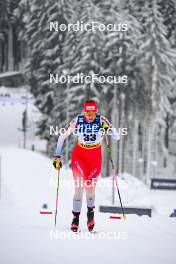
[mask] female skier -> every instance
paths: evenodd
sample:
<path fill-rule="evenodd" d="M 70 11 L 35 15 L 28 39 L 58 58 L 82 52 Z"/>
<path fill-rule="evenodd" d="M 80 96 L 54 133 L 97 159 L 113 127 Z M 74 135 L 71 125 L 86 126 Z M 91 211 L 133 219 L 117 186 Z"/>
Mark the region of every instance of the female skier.
<path fill-rule="evenodd" d="M 111 124 L 105 117 L 98 114 L 97 105 L 94 100 L 89 100 L 84 103 L 83 110 L 83 114 L 78 115 L 75 119 L 71 121 L 66 130 L 66 133 L 61 133 L 58 139 L 57 146 L 53 163 L 55 167 L 56 162 L 62 166 L 61 155 L 61 151 L 65 140 L 70 133 L 74 133 L 78 136 L 78 140 L 72 154 L 71 165 L 74 179 L 75 191 L 73 198 L 73 219 L 71 225 L 71 229 L 73 232 L 77 232 L 79 228 L 79 217 L 81 210 L 84 189 L 86 193 L 87 209 L 87 226 L 89 231 L 93 230 L 95 223 L 94 219 L 95 197 L 95 191 L 96 183 L 100 174 L 102 161 L 101 146 L 103 139 L 103 131 L 108 129 L 108 134 L 110 134 L 114 139 L 119 140 L 120 137 L 116 130 L 113 128 Z"/>

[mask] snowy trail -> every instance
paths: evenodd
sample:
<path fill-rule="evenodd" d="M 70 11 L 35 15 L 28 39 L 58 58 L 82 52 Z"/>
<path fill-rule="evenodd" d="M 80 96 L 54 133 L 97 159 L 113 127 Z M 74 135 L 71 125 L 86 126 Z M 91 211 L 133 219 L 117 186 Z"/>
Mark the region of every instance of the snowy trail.
<path fill-rule="evenodd" d="M 174 263 L 175 253 L 174 251 L 175 247 L 175 234 L 168 234 L 164 230 L 164 235 L 161 235 L 161 230 L 156 228 L 153 224 L 153 221 L 145 221 L 148 219 L 140 219 L 139 217 L 131 216 L 128 223 L 110 224 L 108 228 L 103 228 L 114 230 L 118 233 L 117 239 L 102 239 L 102 236 L 91 236 L 81 238 L 81 236 L 72 234 L 67 229 L 61 228 L 53 229 L 42 225 L 37 227 L 25 225 L 19 225 L 9 226 L 2 230 L 1 234 L 3 241 L 3 251 L 0 249 L 1 260 L 3 264 L 18 263 L 70 263 L 74 262 L 81 263 L 84 259 L 84 263 L 90 263 L 95 263 L 99 262 L 104 263 L 117 261 L 117 263 L 148 263 L 149 259 L 151 264 L 164 263 Z M 58 239 L 56 238 L 50 239 L 50 231 L 58 233 Z M 120 239 L 118 234 L 123 234 L 123 232 L 127 232 L 127 239 Z M 101 218 L 102 219 L 97 219 L 97 225 L 101 221 L 103 227 L 108 222 Z M 175 226 L 174 221 L 167 222 L 173 230 Z M 68 239 L 59 239 L 59 235 L 60 233 L 62 238 L 66 236 Z M 163 222 L 166 226 L 166 221 Z"/>
<path fill-rule="evenodd" d="M 27 136 L 27 147 L 31 149 L 31 144 L 35 144 L 36 149 L 42 150 L 45 148 L 46 142 L 41 140 L 35 135 L 36 129 L 36 123 L 39 119 L 42 116 L 34 105 L 34 101 L 29 93 L 29 97 L 27 106 L 26 105 L 26 91 L 23 89 L 18 90 L 11 88 L 7 89 L 3 88 L 5 89 L 3 93 L 7 92 L 12 96 L 8 97 L 4 97 L 0 96 L 0 152 L 2 147 L 12 146 L 17 147 L 22 146 L 23 142 L 23 133 L 18 129 L 22 129 L 22 116 L 24 111 L 27 107 L 27 123 L 28 127 Z M 4 90 L 0 87 L 0 94 Z"/>
<path fill-rule="evenodd" d="M 174 264 L 176 255 L 175 251 L 176 233 L 176 220 L 168 217 L 167 204 L 171 209 L 170 200 L 174 205 L 175 192 L 152 192 L 145 187 L 131 179 L 125 179 L 124 188 L 121 181 L 121 186 L 124 200 L 128 203 L 138 202 L 150 204 L 157 209 L 152 218 L 146 216 L 140 217 L 131 214 L 126 221 L 120 220 L 109 220 L 109 214 L 99 213 L 97 209 L 99 204 L 110 204 L 109 197 L 109 189 L 103 189 L 97 188 L 96 213 L 95 217 L 96 221 L 96 228 L 99 232 L 95 236 L 86 232 L 86 210 L 85 199 L 79 228 L 83 231 L 80 235 L 76 235 L 70 232 L 69 229 L 71 218 L 73 186 L 60 187 L 57 224 L 57 229 L 54 228 L 54 215 L 40 215 L 39 213 L 43 203 L 47 203 L 50 210 L 54 211 L 56 186 L 53 184 L 57 178 L 57 173 L 52 167 L 51 160 L 43 156 L 27 150 L 11 149 L 6 149 L 2 151 L 2 196 L 0 202 L 0 242 L 2 246 L 0 248 L 0 263 L 5 264 L 42 263 L 46 264 L 65 263 L 99 263 L 141 263 L 160 264 L 165 263 Z M 70 171 L 63 168 L 61 172 L 61 176 L 60 180 L 67 182 L 72 181 L 72 176 Z M 159 201 L 166 201 L 163 205 L 164 211 L 160 203 L 160 210 L 158 210 Z M 141 186 L 144 196 L 142 195 L 141 190 L 136 186 Z"/>
<path fill-rule="evenodd" d="M 80 237 L 69 232 L 67 224 L 63 224 L 62 214 L 58 216 L 58 226 L 56 230 L 53 227 L 53 220 L 47 217 L 43 219 L 38 215 L 27 210 L 11 209 L 11 213 L 7 217 L 2 225 L 4 210 L 1 210 L 0 216 L 1 220 L 1 227 L 6 227 L 1 230 L 1 238 L 4 246 L 0 250 L 1 260 L 3 264 L 10 263 L 69 263 L 74 260 L 81 264 L 84 257 L 84 263 L 89 263 L 91 258 L 91 263 L 95 263 L 100 260 L 102 264 L 117 259 L 117 263 L 145 263 L 145 257 L 150 258 L 150 263 L 163 263 L 167 260 L 167 263 L 174 263 L 175 233 L 175 222 L 173 219 L 159 218 L 150 219 L 147 217 L 130 216 L 128 220 L 124 222 L 108 222 L 108 215 L 96 214 L 97 226 L 104 231 L 116 231 L 118 239 L 102 239 L 98 236 L 94 236 L 90 235 L 88 239 Z M 50 239 L 50 231 L 60 234 L 69 236 L 69 239 L 62 239 L 56 238 Z M 127 233 L 127 239 L 119 239 L 123 236 L 124 232 Z M 165 229 L 161 231 L 165 225 Z"/>

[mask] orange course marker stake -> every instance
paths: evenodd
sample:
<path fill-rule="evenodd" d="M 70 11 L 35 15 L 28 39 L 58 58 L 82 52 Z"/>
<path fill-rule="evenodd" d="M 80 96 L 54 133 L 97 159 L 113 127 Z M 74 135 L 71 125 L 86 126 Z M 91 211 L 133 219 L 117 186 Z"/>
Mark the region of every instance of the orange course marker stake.
<path fill-rule="evenodd" d="M 110 219 L 120 219 L 127 220 L 127 216 L 125 215 L 123 216 L 110 216 Z"/>
<path fill-rule="evenodd" d="M 122 219 L 124 217 L 118 216 L 110 216 L 110 219 Z"/>
<path fill-rule="evenodd" d="M 40 211 L 40 214 L 52 214 L 52 212 L 48 211 L 49 212 L 45 211 Z"/>

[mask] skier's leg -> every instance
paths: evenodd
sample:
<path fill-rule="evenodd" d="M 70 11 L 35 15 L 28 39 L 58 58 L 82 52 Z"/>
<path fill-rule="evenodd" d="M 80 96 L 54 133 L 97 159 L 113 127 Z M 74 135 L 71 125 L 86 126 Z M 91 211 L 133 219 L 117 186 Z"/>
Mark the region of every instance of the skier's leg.
<path fill-rule="evenodd" d="M 85 187 L 86 193 L 86 198 L 88 211 L 87 212 L 87 226 L 90 232 L 91 231 L 94 229 L 95 224 L 94 217 L 95 199 L 95 190 L 98 179 L 100 174 L 101 168 L 102 159 L 101 154 L 101 149 L 95 149 L 90 152 L 90 161 L 88 164 L 87 170 L 88 172 L 86 180 L 86 189 Z"/>
<path fill-rule="evenodd" d="M 75 194 L 74 192 L 73 201 L 73 208 L 72 212 L 73 214 L 73 219 L 71 225 L 71 229 L 73 232 L 77 232 L 79 227 L 79 218 L 81 210 L 82 205 L 83 193 L 84 190 L 79 181 L 79 176 L 78 176 L 74 174 Z M 78 179 L 78 181 L 75 180 Z"/>
<path fill-rule="evenodd" d="M 97 181 L 99 177 L 99 174 L 98 175 L 95 173 L 94 177 L 90 179 L 91 182 L 88 186 L 87 184 L 85 189 L 86 191 L 86 198 L 88 211 L 87 212 L 87 226 L 90 232 L 91 231 L 93 230 L 95 225 L 94 216 L 95 200 L 95 189 Z M 100 170 L 98 171 L 97 169 L 97 173 L 101 173 L 100 172 Z"/>
<path fill-rule="evenodd" d="M 73 198 L 73 211 L 76 212 L 81 212 L 82 202 L 83 198 L 83 194 L 84 188 L 81 186 L 77 186 L 77 181 L 75 184 L 75 192 Z M 75 176 L 74 179 L 75 181 Z"/>
<path fill-rule="evenodd" d="M 72 210 L 73 216 L 73 220 L 71 226 L 71 230 L 75 232 L 77 232 L 77 231 L 79 227 L 79 217 L 81 210 L 83 197 L 84 187 L 84 183 L 83 185 L 85 175 L 87 176 L 86 172 L 86 168 L 84 164 L 77 154 L 76 156 L 76 151 L 75 151 L 72 156 L 72 170 L 74 179 L 75 191 L 73 198 L 73 212 Z"/>
<path fill-rule="evenodd" d="M 76 212 L 80 212 L 81 210 L 83 196 L 84 188 L 84 177 L 88 176 L 87 175 L 87 171 L 85 165 L 79 157 L 75 155 L 75 156 L 72 157 L 72 170 L 74 179 L 75 191 L 73 199 L 73 211 Z"/>
<path fill-rule="evenodd" d="M 90 207 L 94 207 L 95 199 L 95 191 L 96 185 L 100 175 L 102 159 L 101 156 L 101 150 L 97 149 L 90 152 L 90 161 L 87 165 L 87 169 L 88 173 L 86 178 L 85 180 L 86 188 L 85 186 L 86 194 L 87 206 Z"/>
<path fill-rule="evenodd" d="M 73 199 L 73 211 L 78 212 L 82 211 L 81 210 L 82 201 L 84 188 L 84 183 L 83 185 L 85 174 L 87 177 L 87 171 L 85 165 L 78 155 L 77 151 L 74 151 L 72 157 L 72 171 L 74 179 L 75 191 L 75 193 Z"/>
<path fill-rule="evenodd" d="M 101 148 L 97 148 L 90 151 L 89 150 L 89 155 L 86 156 L 87 162 L 87 175 L 86 180 L 91 181 L 91 183 L 94 187 L 95 188 L 100 174 L 102 163 L 102 159 Z"/>
<path fill-rule="evenodd" d="M 86 197 L 87 207 L 94 207 L 95 205 L 95 188 L 90 186 L 91 187 L 87 187 L 85 190 L 86 190 Z"/>
<path fill-rule="evenodd" d="M 81 210 L 82 204 L 83 192 L 84 190 L 82 186 L 77 186 L 76 182 L 75 184 L 75 192 L 73 198 L 73 212 L 72 210 L 73 215 L 73 219 L 71 225 L 71 230 L 75 232 L 77 232 L 79 227 L 79 218 Z"/>
<path fill-rule="evenodd" d="M 88 208 L 87 215 L 87 226 L 90 232 L 91 231 L 92 231 L 94 227 L 95 224 L 94 217 L 95 200 L 95 187 L 93 187 L 90 185 L 85 188 L 86 192 L 87 210 Z"/>

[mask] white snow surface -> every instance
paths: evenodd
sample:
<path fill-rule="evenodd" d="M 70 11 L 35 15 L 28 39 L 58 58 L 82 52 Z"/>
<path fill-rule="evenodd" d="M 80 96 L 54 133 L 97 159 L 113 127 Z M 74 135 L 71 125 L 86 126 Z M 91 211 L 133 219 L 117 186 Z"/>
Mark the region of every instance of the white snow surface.
<path fill-rule="evenodd" d="M 4 88 L 0 87 L 0 155 L 1 159 L 0 174 L 0 264 L 34 264 L 83 263 L 88 264 L 101 263 L 154 264 L 170 264 L 175 263 L 176 255 L 175 249 L 176 239 L 176 218 L 170 218 L 169 216 L 176 206 L 176 191 L 167 191 L 151 190 L 137 179 L 128 174 L 121 175 L 118 179 L 123 205 L 135 207 L 152 208 L 152 218 L 145 216 L 128 215 L 127 220 L 110 220 L 110 215 L 98 212 L 99 205 L 111 205 L 112 177 L 99 180 L 96 190 L 96 202 L 95 217 L 97 234 L 93 235 L 87 232 L 86 225 L 86 204 L 84 198 L 80 221 L 81 234 L 77 235 L 72 233 L 69 229 L 72 218 L 72 200 L 74 189 L 71 170 L 63 167 L 60 173 L 59 201 L 58 205 L 57 228 L 54 227 L 54 220 L 57 178 L 57 172 L 52 165 L 52 160 L 42 155 L 28 150 L 24 150 L 16 147 L 22 147 L 22 134 L 17 128 L 21 128 L 22 114 L 26 107 L 25 100 L 26 93 L 25 89 Z M 32 144 L 36 144 L 36 150 L 45 150 L 45 142 L 40 141 L 34 134 L 36 128 L 35 124 L 41 116 L 33 104 L 33 98 L 29 94 L 28 111 L 28 120 L 29 130 L 27 134 L 27 146 L 29 150 Z M 53 215 L 41 215 L 42 204 L 46 204 Z M 119 206 L 119 200 L 116 192 L 115 199 L 115 205 Z M 174 168 L 170 167 L 169 172 L 174 172 Z M 4 95 L 8 93 L 10 97 Z"/>
<path fill-rule="evenodd" d="M 99 181 L 102 183 L 97 186 L 96 199 L 96 208 L 95 215 L 97 235 L 89 234 L 86 230 L 86 205 L 84 200 L 83 208 L 80 219 L 80 228 L 82 231 L 79 235 L 73 234 L 69 231 L 72 215 L 72 198 L 74 190 L 73 186 L 72 175 L 70 169 L 62 168 L 59 177 L 60 181 L 58 211 L 57 222 L 57 228 L 54 227 L 54 217 L 57 176 L 57 172 L 52 166 L 52 161 L 45 157 L 32 151 L 13 148 L 1 148 L 1 187 L 0 210 L 0 264 L 29 264 L 88 263 L 120 263 L 130 264 L 135 263 L 166 264 L 174 264 L 176 257 L 175 247 L 176 241 L 176 218 L 169 218 L 170 214 L 176 206 L 176 192 L 172 191 L 158 191 L 150 190 L 142 183 L 128 174 L 123 175 L 119 180 L 119 185 L 124 205 L 150 207 L 154 208 L 152 218 L 145 216 L 128 215 L 127 220 L 109 220 L 110 214 L 106 214 L 98 212 L 98 205 L 111 205 L 111 177 Z M 53 215 L 41 215 L 40 211 L 45 202 L 48 206 L 48 210 L 52 211 Z M 116 195 L 116 202 L 119 206 L 118 198 Z"/>

